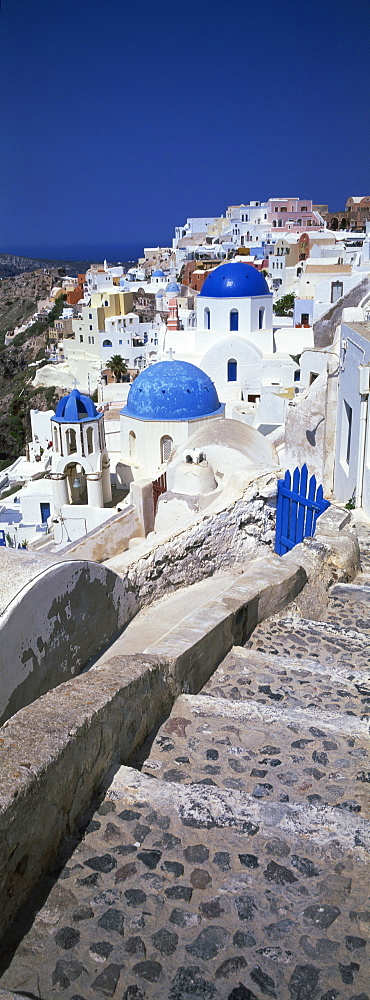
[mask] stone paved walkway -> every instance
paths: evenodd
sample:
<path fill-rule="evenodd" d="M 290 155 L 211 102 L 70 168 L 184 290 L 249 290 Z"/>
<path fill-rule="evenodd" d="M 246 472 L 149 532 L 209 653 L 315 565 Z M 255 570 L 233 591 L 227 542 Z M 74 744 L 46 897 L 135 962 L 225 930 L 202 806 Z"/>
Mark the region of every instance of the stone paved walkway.
<path fill-rule="evenodd" d="M 233 649 L 198 696 L 181 696 L 145 754 L 141 771 L 134 767 L 120 767 L 77 844 L 59 869 L 44 879 L 27 929 L 0 981 L 3 988 L 34 998 L 76 1000 L 246 1000 L 370 1000 L 369 807 L 370 626 L 368 577 L 359 575 L 354 587 L 333 587 L 323 621 L 302 620 L 294 607 L 258 626 L 246 647 Z M 363 569 L 369 575 L 370 545 L 366 532 L 362 539 Z"/>

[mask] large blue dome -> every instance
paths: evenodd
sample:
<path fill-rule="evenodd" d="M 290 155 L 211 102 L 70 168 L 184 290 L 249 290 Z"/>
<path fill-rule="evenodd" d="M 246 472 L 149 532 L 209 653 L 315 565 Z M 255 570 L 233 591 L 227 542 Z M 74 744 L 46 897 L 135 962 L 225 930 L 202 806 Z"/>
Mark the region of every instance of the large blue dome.
<path fill-rule="evenodd" d="M 268 285 L 265 278 L 256 268 L 249 264 L 242 262 L 229 262 L 219 266 L 207 276 L 199 294 L 205 297 L 223 298 L 228 297 L 245 297 L 269 295 L 270 293 Z"/>
<path fill-rule="evenodd" d="M 221 415 L 224 410 L 224 404 L 220 404 L 215 386 L 209 377 L 199 368 L 189 363 L 178 360 L 157 362 L 146 369 L 136 378 L 129 391 L 127 404 L 121 412 L 122 414 L 142 420 L 161 421 L 191 420 L 207 416 Z"/>
<path fill-rule="evenodd" d="M 59 423 L 75 423 L 83 421 L 90 421 L 94 419 L 98 419 L 102 415 L 97 412 L 94 402 L 89 396 L 81 394 L 76 388 L 70 394 L 61 398 L 57 405 L 55 416 L 51 418 Z"/>

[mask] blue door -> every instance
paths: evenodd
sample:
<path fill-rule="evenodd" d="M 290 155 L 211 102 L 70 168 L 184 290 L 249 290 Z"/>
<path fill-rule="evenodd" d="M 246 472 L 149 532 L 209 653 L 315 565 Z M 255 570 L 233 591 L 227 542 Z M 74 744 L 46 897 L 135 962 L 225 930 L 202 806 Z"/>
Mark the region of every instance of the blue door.
<path fill-rule="evenodd" d="M 45 503 L 40 503 L 41 521 L 42 525 L 46 523 L 50 515 L 50 503 L 49 503 L 43 502 Z"/>

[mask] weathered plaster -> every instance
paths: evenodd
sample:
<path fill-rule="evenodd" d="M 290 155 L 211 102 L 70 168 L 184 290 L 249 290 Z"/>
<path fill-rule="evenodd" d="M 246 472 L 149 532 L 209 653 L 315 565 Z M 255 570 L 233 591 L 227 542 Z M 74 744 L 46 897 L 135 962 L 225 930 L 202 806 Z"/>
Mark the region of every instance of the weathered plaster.
<path fill-rule="evenodd" d="M 137 611 L 138 605 L 126 582 L 104 566 L 76 560 L 51 566 L 25 585 L 8 606 L 1 621 L 0 677 L 0 723 L 25 705 L 80 671 L 89 659 L 100 651 L 104 646 Z"/>

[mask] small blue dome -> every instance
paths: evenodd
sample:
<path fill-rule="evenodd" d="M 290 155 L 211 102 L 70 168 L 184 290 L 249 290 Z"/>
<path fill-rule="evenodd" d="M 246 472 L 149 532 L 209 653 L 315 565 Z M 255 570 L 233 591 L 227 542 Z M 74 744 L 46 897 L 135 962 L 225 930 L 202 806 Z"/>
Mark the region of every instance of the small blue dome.
<path fill-rule="evenodd" d="M 215 386 L 209 377 L 199 368 L 187 362 L 173 360 L 156 363 L 146 369 L 136 378 L 129 391 L 127 404 L 121 412 L 125 415 L 143 420 L 160 421 L 190 420 L 208 416 L 222 415 L 225 404 L 220 404 Z"/>
<path fill-rule="evenodd" d="M 156 298 L 163 298 L 164 294 L 162 290 L 159 290 L 156 294 Z"/>
<path fill-rule="evenodd" d="M 180 285 L 176 282 L 171 282 L 167 285 L 166 290 L 167 293 L 179 294 L 181 290 Z"/>
<path fill-rule="evenodd" d="M 80 394 L 80 392 L 75 388 L 70 394 L 61 398 L 58 403 L 55 414 L 51 419 L 59 423 L 75 423 L 83 421 L 90 421 L 102 417 L 97 411 L 94 402 L 89 396 Z"/>
<path fill-rule="evenodd" d="M 165 277 L 164 272 L 160 269 L 153 271 L 152 277 Z"/>
<path fill-rule="evenodd" d="M 221 265 L 211 272 L 205 280 L 200 292 L 200 296 L 217 298 L 223 298 L 260 296 L 269 295 L 270 293 L 268 285 L 264 276 L 251 265 L 240 262 L 229 262 Z"/>

